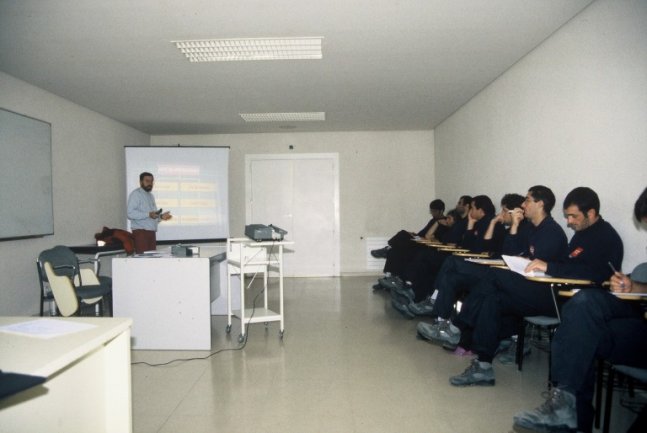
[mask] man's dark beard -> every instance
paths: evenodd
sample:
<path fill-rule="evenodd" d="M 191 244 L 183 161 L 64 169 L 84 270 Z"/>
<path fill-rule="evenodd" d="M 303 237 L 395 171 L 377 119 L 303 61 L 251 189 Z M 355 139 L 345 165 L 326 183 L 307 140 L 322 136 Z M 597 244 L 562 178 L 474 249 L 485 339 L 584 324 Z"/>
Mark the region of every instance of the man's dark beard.
<path fill-rule="evenodd" d="M 152 189 L 153 188 L 152 185 L 148 185 L 150 186 L 146 186 L 142 187 L 145 191 L 150 192 Z"/>

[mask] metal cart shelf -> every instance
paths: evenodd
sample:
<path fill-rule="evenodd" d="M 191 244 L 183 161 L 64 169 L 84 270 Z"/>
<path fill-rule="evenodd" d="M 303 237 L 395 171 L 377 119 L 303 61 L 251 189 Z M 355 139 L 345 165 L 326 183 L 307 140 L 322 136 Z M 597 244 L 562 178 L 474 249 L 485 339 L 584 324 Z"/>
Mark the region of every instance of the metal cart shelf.
<path fill-rule="evenodd" d="M 241 332 L 237 340 L 241 343 L 245 340 L 246 325 L 253 323 L 266 323 L 276 321 L 280 322 L 279 336 L 282 340 L 284 333 L 284 304 L 283 267 L 283 246 L 293 244 L 293 242 L 283 241 L 257 241 L 247 238 L 228 238 L 227 243 L 227 271 L 228 275 L 227 282 L 228 304 L 227 312 L 228 322 L 226 329 L 227 333 L 231 332 L 232 317 L 240 318 Z M 251 273 L 263 273 L 263 293 L 264 303 L 262 308 L 245 308 L 245 275 Z M 268 274 L 270 266 L 278 267 L 279 291 L 279 312 L 268 309 Z M 232 310 L 231 279 L 233 275 L 240 275 L 240 310 Z M 274 251 L 275 246 L 279 251 Z"/>

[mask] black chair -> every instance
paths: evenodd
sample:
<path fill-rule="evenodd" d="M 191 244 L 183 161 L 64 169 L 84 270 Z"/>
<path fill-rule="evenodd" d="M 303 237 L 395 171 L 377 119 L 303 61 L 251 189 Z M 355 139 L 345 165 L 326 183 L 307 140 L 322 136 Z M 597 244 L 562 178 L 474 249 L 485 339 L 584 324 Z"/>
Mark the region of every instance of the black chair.
<path fill-rule="evenodd" d="M 606 390 L 604 415 L 602 433 L 609 433 L 611 415 L 611 411 L 613 400 L 613 393 L 616 376 L 622 377 L 628 379 L 630 390 L 632 390 L 632 381 L 637 381 L 644 384 L 647 384 L 647 369 L 640 368 L 623 365 L 610 365 L 608 372 Z M 645 422 L 644 414 L 640 414 L 644 418 L 639 418 L 639 422 Z M 601 393 L 601 388 L 597 391 Z"/>
<path fill-rule="evenodd" d="M 93 262 L 93 260 L 80 261 L 70 248 L 60 245 L 44 251 L 38 257 L 37 264 L 40 286 L 40 314 L 43 315 L 43 307 L 46 302 L 56 301 L 56 297 L 50 280 L 45 269 L 45 263 L 50 263 L 52 272 L 57 276 L 65 277 L 69 279 L 79 301 L 79 307 L 88 303 L 96 305 L 95 314 L 103 315 L 104 307 L 107 303 L 111 314 L 112 286 L 112 280 L 107 277 L 97 276 L 91 268 L 82 268 L 80 264 Z M 91 299 L 100 299 L 101 303 L 93 302 L 86 302 Z"/>
<path fill-rule="evenodd" d="M 552 338 L 557 328 L 561 322 L 560 311 L 555 292 L 556 290 L 556 284 L 548 282 L 555 308 L 555 316 L 528 316 L 524 317 L 520 324 L 518 331 L 515 359 L 519 371 L 522 371 L 524 352 L 526 325 L 528 323 L 537 327 L 543 327 L 548 329 L 548 347 L 547 349 L 549 357 L 548 378 L 549 383 L 551 379 L 551 348 Z"/>

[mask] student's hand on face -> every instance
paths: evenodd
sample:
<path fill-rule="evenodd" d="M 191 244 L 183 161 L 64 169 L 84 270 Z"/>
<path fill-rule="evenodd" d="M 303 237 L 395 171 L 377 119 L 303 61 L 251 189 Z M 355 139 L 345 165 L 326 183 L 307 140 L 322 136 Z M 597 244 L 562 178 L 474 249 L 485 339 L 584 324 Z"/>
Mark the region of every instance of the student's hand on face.
<path fill-rule="evenodd" d="M 621 293 L 627 293 L 632 291 L 632 283 L 630 279 L 625 275 L 619 272 L 615 272 L 611 277 L 610 281 L 611 285 L 611 291 Z"/>
<path fill-rule="evenodd" d="M 518 225 L 524 218 L 524 211 L 520 208 L 515 208 L 512 212 L 511 217 L 512 215 L 512 223 Z"/>

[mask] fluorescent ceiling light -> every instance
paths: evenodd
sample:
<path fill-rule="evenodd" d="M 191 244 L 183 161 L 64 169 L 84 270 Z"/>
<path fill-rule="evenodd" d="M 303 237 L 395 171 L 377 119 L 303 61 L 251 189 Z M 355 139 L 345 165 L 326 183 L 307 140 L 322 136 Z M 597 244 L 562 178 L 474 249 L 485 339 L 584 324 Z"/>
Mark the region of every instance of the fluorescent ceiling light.
<path fill-rule="evenodd" d="M 247 122 L 281 122 L 304 121 L 325 121 L 325 112 L 294 112 L 290 113 L 239 113 L 242 118 Z"/>
<path fill-rule="evenodd" d="M 189 40 L 181 41 L 170 41 L 192 62 L 234 61 L 255 60 L 282 60 L 305 59 L 322 59 L 322 37 L 300 37 L 298 38 L 258 38 L 236 39 Z"/>

